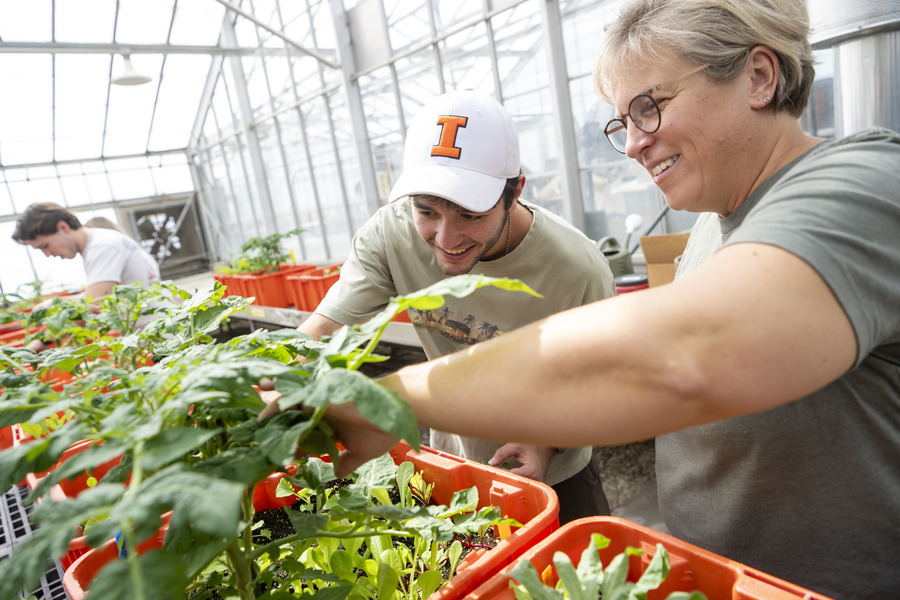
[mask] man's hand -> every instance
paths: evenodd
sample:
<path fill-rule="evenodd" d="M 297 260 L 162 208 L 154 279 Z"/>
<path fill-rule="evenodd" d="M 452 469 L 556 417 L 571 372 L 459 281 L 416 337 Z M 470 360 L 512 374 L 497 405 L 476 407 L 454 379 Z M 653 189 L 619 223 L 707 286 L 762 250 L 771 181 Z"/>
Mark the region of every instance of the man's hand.
<path fill-rule="evenodd" d="M 508 443 L 499 448 L 491 459 L 488 464 L 496 467 L 512 457 L 522 465 L 509 471 L 512 473 L 542 482 L 545 475 L 551 459 L 557 451 L 553 448 L 512 443 Z"/>

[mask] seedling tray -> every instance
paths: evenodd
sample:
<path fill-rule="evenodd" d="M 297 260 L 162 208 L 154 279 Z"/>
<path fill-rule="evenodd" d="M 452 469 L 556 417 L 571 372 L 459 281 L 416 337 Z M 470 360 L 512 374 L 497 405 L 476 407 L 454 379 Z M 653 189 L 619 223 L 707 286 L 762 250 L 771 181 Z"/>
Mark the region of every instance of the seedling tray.
<path fill-rule="evenodd" d="M 576 566 L 582 553 L 588 545 L 592 534 L 599 533 L 610 540 L 611 544 L 600 552 L 600 559 L 604 567 L 628 546 L 643 550 L 643 555 L 630 557 L 629 580 L 636 581 L 646 568 L 656 551 L 656 543 L 662 543 L 670 557 L 670 573 L 661 587 L 647 594 L 647 600 L 661 600 L 673 592 L 701 591 L 711 600 L 830 600 L 826 597 L 675 538 L 621 518 L 611 517 L 590 517 L 570 522 L 530 548 L 520 558 L 531 562 L 549 585 L 555 585 L 558 580 L 552 560 L 555 552 L 564 552 Z M 514 565 L 510 565 L 468 595 L 471 600 L 515 600 L 509 575 Z"/>
<path fill-rule="evenodd" d="M 396 464 L 410 460 L 428 483 L 434 483 L 432 498 L 437 504 L 449 504 L 455 492 L 474 487 L 478 489 L 479 507 L 492 506 L 499 508 L 503 516 L 515 519 L 524 526 L 515 528 L 492 549 L 476 551 L 467 555 L 459 566 L 457 573 L 448 583 L 431 596 L 431 600 L 454 600 L 466 598 L 480 585 L 487 581 L 517 559 L 528 549 L 545 538 L 558 528 L 558 500 L 554 491 L 543 483 L 515 475 L 506 470 L 494 468 L 425 447 L 418 453 L 402 442 L 390 452 Z"/>
<path fill-rule="evenodd" d="M 311 312 L 315 310 L 330 288 L 340 277 L 339 269 L 341 264 L 311 270 L 298 274 L 288 274 L 285 278 L 285 282 L 293 301 L 294 307 L 298 310 Z"/>

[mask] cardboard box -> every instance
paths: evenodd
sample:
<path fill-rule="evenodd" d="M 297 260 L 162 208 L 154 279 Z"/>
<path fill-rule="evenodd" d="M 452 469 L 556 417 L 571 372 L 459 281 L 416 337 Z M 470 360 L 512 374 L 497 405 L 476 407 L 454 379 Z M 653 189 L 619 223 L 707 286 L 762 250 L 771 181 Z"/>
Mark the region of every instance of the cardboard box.
<path fill-rule="evenodd" d="M 648 281 L 650 288 L 668 283 L 674 279 L 676 268 L 674 260 L 684 252 L 690 232 L 683 233 L 642 236 L 640 242 L 647 265 Z"/>

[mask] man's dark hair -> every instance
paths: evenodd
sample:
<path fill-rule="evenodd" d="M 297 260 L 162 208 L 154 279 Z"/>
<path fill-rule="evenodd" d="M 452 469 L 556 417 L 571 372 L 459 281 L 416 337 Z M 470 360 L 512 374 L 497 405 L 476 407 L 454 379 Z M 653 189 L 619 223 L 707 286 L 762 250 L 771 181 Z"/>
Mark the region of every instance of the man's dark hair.
<path fill-rule="evenodd" d="M 509 210 L 515 195 L 521 175 L 521 170 L 519 175 L 507 179 L 501 196 L 504 202 L 505 210 Z"/>
<path fill-rule="evenodd" d="M 33 240 L 42 235 L 51 235 L 56 233 L 59 221 L 65 221 L 71 229 L 76 230 L 81 228 L 81 223 L 75 215 L 65 208 L 57 204 L 49 202 L 35 203 L 27 207 L 21 217 L 17 220 L 12 239 L 20 243 Z"/>

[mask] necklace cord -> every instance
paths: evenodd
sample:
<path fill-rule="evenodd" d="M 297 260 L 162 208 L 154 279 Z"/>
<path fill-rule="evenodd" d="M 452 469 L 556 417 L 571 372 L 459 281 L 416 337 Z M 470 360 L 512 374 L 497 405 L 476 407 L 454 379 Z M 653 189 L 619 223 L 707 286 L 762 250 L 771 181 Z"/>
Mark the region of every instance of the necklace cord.
<path fill-rule="evenodd" d="M 506 251 L 505 255 L 508 255 L 510 251 L 511 231 L 512 226 L 511 217 L 511 213 L 508 212 L 508 228 L 506 246 Z"/>

